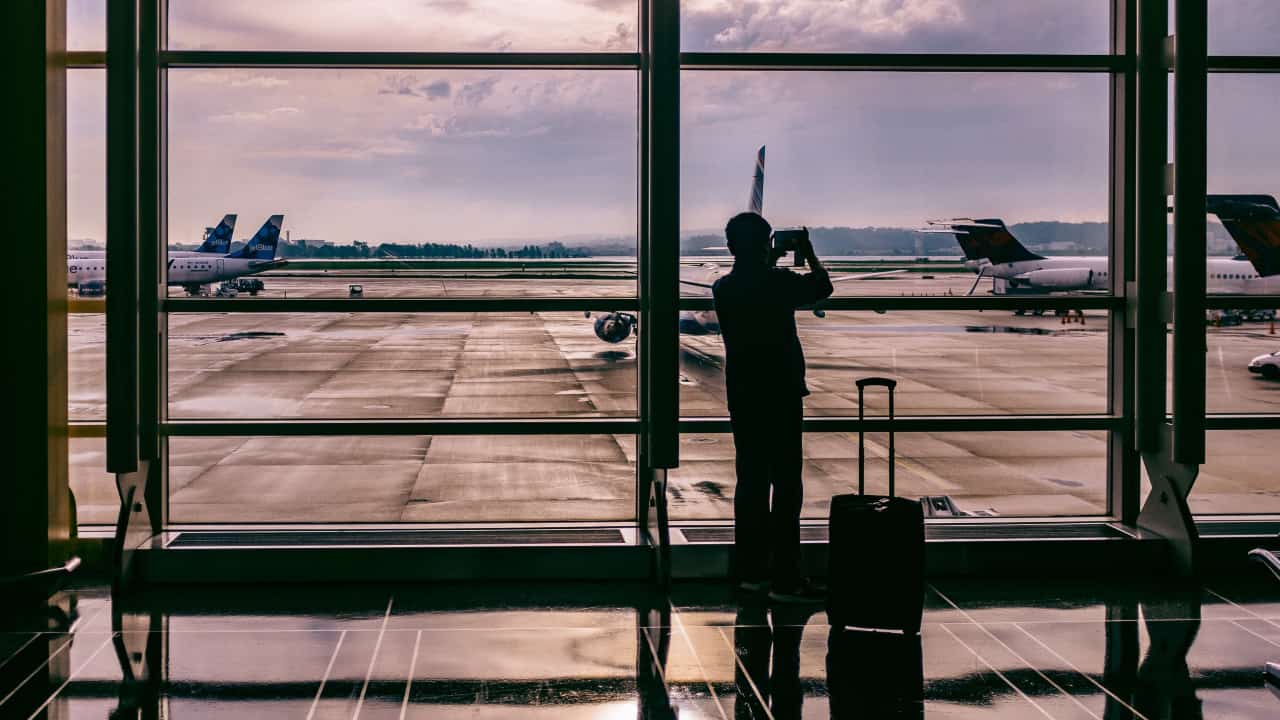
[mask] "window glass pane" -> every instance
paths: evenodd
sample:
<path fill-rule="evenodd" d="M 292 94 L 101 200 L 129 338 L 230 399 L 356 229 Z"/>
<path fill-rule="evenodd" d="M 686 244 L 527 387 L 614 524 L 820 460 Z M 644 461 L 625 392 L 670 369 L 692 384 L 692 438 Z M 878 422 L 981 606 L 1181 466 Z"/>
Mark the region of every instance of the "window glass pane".
<path fill-rule="evenodd" d="M 1276 491 L 1276 469 L 1280 461 L 1280 432 L 1273 430 L 1208 431 L 1206 439 L 1206 459 L 1189 498 L 1190 509 L 1197 514 L 1280 514 L 1280 497 Z"/>
<path fill-rule="evenodd" d="M 484 52 L 589 51 L 636 52 L 637 6 L 635 0 L 524 0 L 518 3 L 501 0 L 382 0 L 374 3 L 357 0 L 277 0 L 268 4 L 249 0 L 169 0 L 169 45 L 175 49 L 226 50 L 403 51 L 471 51 Z"/>
<path fill-rule="evenodd" d="M 1207 233 L 1209 260 L 1207 287 L 1211 294 L 1280 294 L 1280 206 L 1275 199 L 1280 193 L 1280 142 L 1276 142 L 1272 123 L 1267 120 L 1280 112 L 1280 77 L 1262 74 L 1212 74 L 1209 79 L 1208 128 L 1208 187 L 1211 195 L 1250 196 L 1238 199 L 1247 204 L 1223 203 L 1216 209 L 1214 198 L 1210 200 Z M 1226 314 L 1248 322 L 1255 313 L 1228 310 Z"/>
<path fill-rule="evenodd" d="M 596 326 L 609 320 L 604 315 L 585 318 L 582 313 L 511 313 L 169 314 L 169 409 L 173 418 L 271 418 L 578 417 L 623 416 L 636 414 L 635 333 L 619 343 L 606 343 L 597 336 Z"/>
<path fill-rule="evenodd" d="M 1078 516 L 1106 514 L 1107 505 L 1105 472 L 1107 449 L 1105 432 L 1047 432 L 957 433 L 897 433 L 896 493 L 908 497 L 949 495 L 961 512 L 973 516 Z M 670 513 L 674 520 L 732 519 L 735 481 L 733 436 L 726 434 L 685 434 L 681 436 L 681 467 L 671 473 Z M 805 435 L 803 480 L 805 488 L 804 518 L 826 518 L 832 495 L 857 491 L 857 433 L 809 433 Z M 867 493 L 887 493 L 887 435 L 867 432 Z"/>
<path fill-rule="evenodd" d="M 106 47 L 106 0 L 67 0 L 67 49 L 73 51 L 104 51 Z"/>
<path fill-rule="evenodd" d="M 1209 53 L 1219 55 L 1275 55 L 1280 53 L 1276 40 L 1280 35 L 1280 6 L 1272 0 L 1209 0 Z"/>
<path fill-rule="evenodd" d="M 899 380 L 895 411 L 900 415 L 979 415 L 1105 413 L 1107 409 L 1106 393 L 1108 333 L 1106 312 L 1086 311 L 1082 325 L 1077 318 L 1055 317 L 1053 312 L 1018 316 L 1006 311 L 891 311 L 883 315 L 867 312 L 828 312 L 823 319 L 802 310 L 795 315 L 806 362 L 806 382 L 812 394 L 805 399 L 805 413 L 811 416 L 848 416 L 857 415 L 856 379 L 866 376 L 890 376 Z M 724 378 L 724 347 L 719 335 L 683 335 L 682 339 L 681 414 L 687 416 L 721 416 L 727 414 Z M 869 396 L 867 414 L 883 414 L 887 409 L 881 395 Z"/>
<path fill-rule="evenodd" d="M 898 271 L 887 283 L 884 278 L 851 279 L 839 285 L 842 295 L 967 294 L 984 257 L 1011 261 L 985 244 L 973 244 L 973 261 L 963 265 L 964 252 L 950 224 L 926 225 L 927 219 L 978 218 L 1002 221 L 1030 255 L 1047 258 L 999 269 L 1000 281 L 983 280 L 974 292 L 1020 290 L 1037 293 L 1107 289 L 1109 97 L 1108 79 L 1105 75 L 940 73 L 685 72 L 682 76 L 682 253 L 690 263 L 728 263 L 722 228 L 729 217 L 746 209 L 757 148 L 767 146 L 763 210 L 775 227 L 808 225 L 818 253 L 852 275 Z M 689 267 L 690 279 L 706 282 L 706 274 Z M 1023 277 L 1041 268 L 1059 270 L 1056 274 Z M 700 290 L 688 285 L 686 295 Z"/>
<path fill-rule="evenodd" d="M 68 414 L 71 421 L 104 421 L 106 416 L 105 377 L 105 335 L 106 329 L 105 314 L 100 313 L 72 313 L 68 315 Z"/>
<path fill-rule="evenodd" d="M 1280 337 L 1270 334 L 1273 321 L 1258 319 L 1265 311 L 1214 311 L 1207 313 L 1212 319 L 1207 330 L 1206 379 L 1206 410 L 1211 413 L 1280 413 L 1280 353 Z M 1168 407 L 1172 407 L 1172 340 L 1169 344 L 1169 379 Z"/>
<path fill-rule="evenodd" d="M 169 72 L 169 241 L 171 249 L 195 249 L 207 229 L 228 213 L 237 213 L 236 244 L 253 235 L 271 215 L 284 215 L 276 252 L 289 266 L 269 270 L 262 279 L 268 293 L 292 291 L 310 295 L 348 294 L 348 284 L 376 278 L 365 290 L 374 295 L 442 295 L 466 286 L 462 294 L 634 294 L 636 203 L 636 75 L 628 71 L 453 71 L 175 70 Z M 176 265 L 169 270 L 169 282 L 198 291 L 216 289 L 215 274 L 185 274 Z M 587 270 L 545 268 L 546 261 L 586 263 Z M 236 274 L 229 264 L 216 278 Z M 451 281 L 465 275 L 472 279 L 460 286 Z"/>
<path fill-rule="evenodd" d="M 628 435 L 576 435 L 572 436 L 295 437 L 171 438 L 170 442 L 170 519 L 177 523 L 212 522 L 466 522 L 624 520 L 635 516 L 635 437 Z"/>
<path fill-rule="evenodd" d="M 68 250 L 102 250 L 105 246 L 105 164 L 106 156 L 105 133 L 105 69 L 74 69 L 67 72 L 67 208 Z"/>
<path fill-rule="evenodd" d="M 69 471 L 69 483 L 76 502 L 77 522 L 81 525 L 113 525 L 117 522 L 120 506 L 120 500 L 114 475 L 106 472 L 106 438 L 69 438 L 68 443 Z"/>
<path fill-rule="evenodd" d="M 682 46 L 686 51 L 919 52 L 1108 53 L 1109 44 L 1109 3 L 1104 0 L 1033 0 L 1029 2 L 992 2 L 988 0 L 900 0 L 896 2 L 846 2 L 835 0 L 683 0 L 682 5 Z"/>

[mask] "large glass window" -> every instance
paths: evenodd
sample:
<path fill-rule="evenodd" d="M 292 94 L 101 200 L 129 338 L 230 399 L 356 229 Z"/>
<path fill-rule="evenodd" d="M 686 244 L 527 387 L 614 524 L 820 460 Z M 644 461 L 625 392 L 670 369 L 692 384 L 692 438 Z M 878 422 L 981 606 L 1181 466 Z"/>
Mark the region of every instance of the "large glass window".
<path fill-rule="evenodd" d="M 171 438 L 169 516 L 176 523 L 239 522 L 503 522 L 624 521 L 635 515 L 635 437 L 630 435 L 513 436 L 443 435 L 425 436 Z"/>
<path fill-rule="evenodd" d="M 901 493 L 951 496 L 964 517 L 1105 516 L 1120 474 L 1108 460 L 1108 432 L 1125 424 L 1112 362 L 1131 348 L 1109 332 L 1125 302 L 1110 264 L 1113 240 L 1133 234 L 1118 224 L 1127 127 L 1118 75 L 1135 72 L 1112 53 L 1112 2 L 1089 0 L 894 2 L 681 0 L 679 238 L 645 237 L 650 154 L 669 146 L 646 91 L 669 92 L 647 61 L 635 0 L 275 2 L 167 0 L 162 129 L 162 200 L 167 280 L 164 389 L 170 513 L 174 522 L 624 522 L 635 518 L 637 448 L 647 360 L 639 333 L 679 333 L 679 413 L 686 418 L 724 418 L 724 350 L 706 286 L 728 270 L 724 221 L 746 208 L 756 150 L 767 146 L 763 211 L 776 227 L 806 225 L 838 281 L 832 300 L 796 316 L 807 360 L 806 519 L 822 519 L 829 496 L 856 482 L 856 446 L 845 419 L 857 414 L 855 379 L 872 374 L 899 379 L 898 414 L 932 420 L 899 438 Z M 1210 76 L 1209 192 L 1278 195 L 1280 158 L 1265 119 L 1277 115 L 1275 76 L 1267 69 Z M 105 241 L 104 71 L 78 68 L 69 74 L 69 248 L 95 262 Z M 1275 350 L 1268 313 L 1246 310 L 1210 313 L 1207 387 L 1209 412 L 1276 414 L 1280 381 L 1249 365 Z M 684 433 L 672 487 L 673 518 L 693 522 L 731 518 L 734 477 L 731 435 Z M 105 324 L 95 287 L 75 288 L 69 325 L 71 420 L 91 424 L 105 420 Z M 1260 431 L 1214 433 L 1198 513 L 1264 508 L 1265 492 L 1247 489 Z M 1259 0 L 1213 0 L 1209 43 L 1215 55 L 1271 54 L 1272 7 Z M 674 244 L 682 261 L 679 326 L 650 326 L 642 311 L 662 304 L 638 283 L 638 250 Z M 95 426 L 73 439 L 72 474 L 82 518 L 110 519 L 114 499 Z M 1249 276 L 1230 231 L 1209 217 L 1210 293 L 1280 294 Z M 105 48 L 103 0 L 70 1 L 68 33 L 73 51 Z M 1003 223 L 1024 264 L 1000 269 L 994 246 L 965 242 L 964 218 L 985 226 Z M 228 258 L 276 214 L 281 234 L 270 257 Z M 1047 416 L 1016 432 L 973 431 L 968 418 Z M 322 432 L 286 426 L 266 438 L 227 421 L 326 421 Z M 228 246 L 192 255 L 226 215 L 237 218 Z M 873 489 L 884 479 L 884 437 L 871 433 Z M 870 415 L 886 410 L 879 394 L 868 397 Z"/>
<path fill-rule="evenodd" d="M 279 314 L 272 313 L 176 314 L 169 316 L 169 413 L 174 419 L 274 418 L 589 417 L 636 415 L 636 337 L 610 344 L 597 337 L 597 320 L 580 313 L 529 312 L 467 313 L 353 313 Z"/>
<path fill-rule="evenodd" d="M 1106 413 L 1108 326 L 1106 312 L 1086 312 L 1084 320 L 1030 312 L 1017 315 L 1010 311 L 926 311 L 894 310 L 881 315 L 870 312 L 828 312 L 821 319 L 808 312 L 797 313 L 797 324 L 806 359 L 806 382 L 812 395 L 805 399 L 805 413 L 811 416 L 851 416 L 857 414 L 857 378 L 882 374 L 899 379 L 895 411 L 900 415 L 984 415 Z M 726 415 L 723 343 L 718 335 L 682 335 L 681 413 L 688 416 Z M 881 394 L 868 396 L 867 415 L 885 414 L 887 408 Z"/>
<path fill-rule="evenodd" d="M 1209 431 L 1206 441 L 1206 462 L 1202 468 L 1189 499 L 1189 504 L 1193 513 L 1209 515 L 1222 514 L 1280 514 L 1280 498 L 1275 481 L 1276 468 L 1280 461 L 1279 430 L 1232 430 L 1228 431 Z"/>
<path fill-rule="evenodd" d="M 832 259 L 841 295 L 960 295 L 991 292 L 992 280 L 974 286 L 976 265 L 961 263 L 966 253 L 945 225 L 927 226 L 930 219 L 971 218 L 1000 219 L 1026 248 L 1060 264 L 1059 257 L 1108 255 L 1108 78 L 1093 74 L 686 71 L 682 77 L 682 252 L 690 263 L 727 263 L 722 227 L 731 215 L 746 209 L 756 148 L 767 145 L 763 210 L 775 227 L 807 225 L 820 256 Z M 1104 287 L 1105 260 L 1097 267 L 1098 287 Z M 688 295 L 706 294 L 690 283 L 683 291 Z M 685 270 L 691 279 L 703 280 L 697 267 Z"/>
<path fill-rule="evenodd" d="M 1107 434 L 1098 432 L 1027 432 L 976 432 L 898 433 L 896 439 L 896 493 L 906 497 L 949 496 L 962 516 L 987 517 L 1103 515 L 1108 512 L 1106 472 Z M 685 434 L 681 436 L 682 466 L 671 474 L 670 513 L 677 520 L 732 520 L 735 485 L 733 439 L 728 434 Z M 814 432 L 806 434 L 804 446 L 805 519 L 825 519 L 832 495 L 857 491 L 858 456 L 857 433 Z M 887 435 L 867 432 L 867 493 L 887 494 Z"/>
<path fill-rule="evenodd" d="M 250 238 L 270 215 L 284 215 L 277 254 L 289 264 L 261 277 L 268 297 L 349 296 L 352 282 L 361 282 L 364 297 L 524 295 L 633 295 L 636 215 L 636 80 L 634 72 L 538 70 L 487 71 L 441 70 L 170 70 L 169 74 L 169 241 L 172 248 L 195 249 L 203 231 L 228 213 L 238 213 L 237 239 Z M 197 292 L 227 273 L 189 272 L 181 261 L 168 269 L 174 292 Z"/>

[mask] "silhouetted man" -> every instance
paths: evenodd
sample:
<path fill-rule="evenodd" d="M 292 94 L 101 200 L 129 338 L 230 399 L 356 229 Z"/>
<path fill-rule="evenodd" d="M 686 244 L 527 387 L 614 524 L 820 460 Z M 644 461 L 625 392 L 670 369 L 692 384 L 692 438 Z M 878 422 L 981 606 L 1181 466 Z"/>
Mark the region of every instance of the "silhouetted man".
<path fill-rule="evenodd" d="M 726 389 L 735 445 L 737 481 L 735 496 L 735 573 L 742 589 L 759 592 L 769 588 L 771 598 L 780 601 L 805 601 L 821 597 L 800 573 L 799 560 L 802 489 L 802 398 L 809 393 L 805 383 L 805 363 L 795 324 L 795 310 L 829 297 L 834 289 L 805 232 L 796 249 L 812 270 L 804 275 L 774 266 L 783 253 L 774 249 L 770 242 L 772 228 L 761 215 L 749 212 L 734 216 L 725 227 L 728 246 L 735 259 L 732 271 L 715 282 L 713 292 L 716 312 L 726 352 Z"/>

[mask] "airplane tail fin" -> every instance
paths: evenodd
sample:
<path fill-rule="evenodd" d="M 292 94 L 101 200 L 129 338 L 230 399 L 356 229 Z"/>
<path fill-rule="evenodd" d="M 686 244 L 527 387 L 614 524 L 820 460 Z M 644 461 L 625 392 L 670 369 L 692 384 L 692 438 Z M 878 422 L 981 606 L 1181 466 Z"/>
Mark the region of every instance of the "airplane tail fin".
<path fill-rule="evenodd" d="M 1207 199 L 1207 210 L 1218 217 L 1228 232 L 1260 275 L 1266 277 L 1280 274 L 1280 206 L 1274 197 L 1266 195 L 1209 195 Z"/>
<path fill-rule="evenodd" d="M 1001 219 L 995 218 L 985 219 L 957 219 L 941 221 L 930 221 L 930 226 L 939 228 L 936 232 L 948 232 L 953 234 L 964 253 L 967 260 L 979 260 L 985 258 L 996 264 L 1028 260 L 1038 260 L 1043 258 L 1025 248 L 1011 233 Z"/>
<path fill-rule="evenodd" d="M 762 215 L 764 183 L 764 172 L 766 153 L 766 146 L 762 145 L 758 151 L 754 172 L 748 207 L 748 211 Z"/>
<path fill-rule="evenodd" d="M 1002 220 L 998 218 L 972 219 L 967 218 L 958 218 L 947 220 L 928 220 L 929 228 L 922 231 L 928 233 L 947 233 L 952 234 L 961 248 L 967 261 L 988 260 L 992 263 L 1003 263 L 1024 260 L 1042 259 L 1042 257 L 1029 251 L 1011 234 Z"/>
<path fill-rule="evenodd" d="M 268 260 L 274 259 L 283 220 L 283 215 L 272 215 L 244 247 L 233 253 L 229 257 L 245 259 Z"/>
<path fill-rule="evenodd" d="M 226 254 L 229 252 L 237 219 L 237 214 L 226 214 L 216 227 L 211 228 L 197 252 L 204 253 Z"/>

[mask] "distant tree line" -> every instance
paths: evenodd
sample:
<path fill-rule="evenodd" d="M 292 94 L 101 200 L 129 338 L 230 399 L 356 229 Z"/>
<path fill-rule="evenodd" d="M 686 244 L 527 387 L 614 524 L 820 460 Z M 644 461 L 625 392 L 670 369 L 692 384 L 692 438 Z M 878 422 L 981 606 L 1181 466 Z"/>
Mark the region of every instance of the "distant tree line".
<path fill-rule="evenodd" d="M 555 259 L 598 257 L 636 257 L 635 239 L 614 237 L 569 246 L 559 241 L 503 247 L 480 247 L 470 244 L 442 243 L 385 243 L 375 246 L 358 241 L 351 244 L 323 244 L 317 241 L 281 242 L 278 253 L 285 258 L 348 259 Z M 955 238 L 947 233 L 927 234 L 908 228 L 866 227 L 811 227 L 811 235 L 818 253 L 833 256 L 953 256 L 961 254 Z M 1039 221 L 1011 225 L 1010 230 L 1028 249 L 1048 255 L 1107 255 L 1111 233 L 1107 223 Z M 680 237 L 681 255 L 718 255 L 727 253 L 723 234 L 699 233 Z M 1210 221 L 1207 228 L 1210 234 L 1221 238 L 1220 247 L 1210 246 L 1210 254 L 1233 254 L 1237 251 L 1219 224 Z M 183 245 L 172 245 L 171 249 L 194 249 Z"/>

